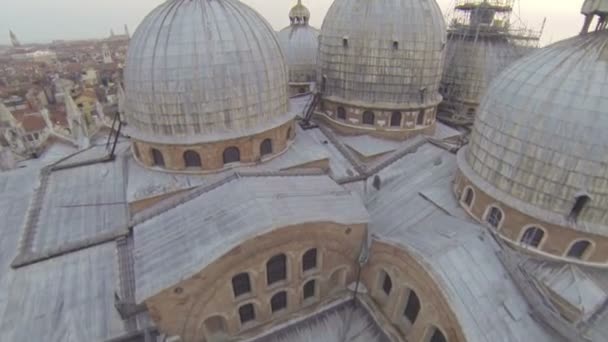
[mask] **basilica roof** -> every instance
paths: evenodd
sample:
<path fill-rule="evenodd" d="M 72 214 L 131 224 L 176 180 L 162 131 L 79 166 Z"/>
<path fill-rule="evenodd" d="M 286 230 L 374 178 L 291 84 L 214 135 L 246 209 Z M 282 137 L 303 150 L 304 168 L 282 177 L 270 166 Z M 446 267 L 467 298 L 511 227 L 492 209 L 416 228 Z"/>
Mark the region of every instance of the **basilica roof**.
<path fill-rule="evenodd" d="M 174 207 L 160 207 L 150 209 L 151 213 L 144 213 L 146 220 L 135 226 L 134 241 L 136 300 L 141 302 L 180 281 L 194 275 L 209 264 L 243 242 L 276 229 L 304 223 L 331 222 L 342 224 L 368 223 L 367 211 L 357 196 L 337 184 L 330 178 L 324 175 L 289 175 L 255 174 L 251 176 L 236 174 L 208 187 L 194 189 L 181 201 L 174 202 Z M 206 222 L 202 230 L 201 222 Z"/>
<path fill-rule="evenodd" d="M 236 0 L 203 0 L 185 1 L 171 0 L 165 2 L 151 12 L 137 29 L 130 43 L 125 72 L 125 112 L 128 134 L 139 140 L 166 144 L 195 143 L 228 139 L 257 133 L 279 126 L 294 117 L 289 112 L 287 93 L 287 71 L 276 35 L 268 23 L 256 11 Z"/>
<path fill-rule="evenodd" d="M 575 204 L 576 198 L 582 194 L 590 195 L 591 200 L 579 217 L 576 229 L 604 235 L 608 235 L 608 140 L 605 133 L 608 121 L 608 31 L 600 31 L 575 37 L 552 45 L 525 57 L 508 68 L 492 83 L 481 105 L 471 138 L 471 142 L 465 155 L 467 164 L 461 167 L 471 180 L 494 197 L 523 212 L 542 220 L 566 226 L 570 225 L 566 219 Z"/>
<path fill-rule="evenodd" d="M 317 60 L 318 41 L 319 31 L 313 27 L 307 24 L 292 24 L 279 31 L 278 38 L 284 53 L 286 62 L 289 67 L 298 66 L 311 66 L 316 68 Z"/>

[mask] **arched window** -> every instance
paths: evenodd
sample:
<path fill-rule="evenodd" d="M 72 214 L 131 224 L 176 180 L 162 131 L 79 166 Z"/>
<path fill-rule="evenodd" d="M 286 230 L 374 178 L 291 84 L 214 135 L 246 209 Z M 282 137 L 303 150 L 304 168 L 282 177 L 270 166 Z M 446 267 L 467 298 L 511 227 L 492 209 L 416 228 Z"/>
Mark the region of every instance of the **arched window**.
<path fill-rule="evenodd" d="M 214 335 L 220 333 L 225 333 L 227 330 L 227 326 L 225 318 L 221 316 L 213 316 L 208 318 L 204 321 L 204 325 L 206 332 L 210 335 Z"/>
<path fill-rule="evenodd" d="M 311 248 L 313 249 L 310 249 L 303 255 L 302 260 L 302 268 L 303 272 L 313 269 L 317 267 L 317 249 L 315 248 Z"/>
<path fill-rule="evenodd" d="M 287 267 L 286 262 L 287 258 L 283 253 L 278 255 L 274 256 L 268 261 L 266 265 L 267 277 L 267 286 L 280 281 L 286 280 L 287 276 Z"/>
<path fill-rule="evenodd" d="M 569 258 L 582 259 L 590 248 L 591 247 L 591 243 L 589 241 L 585 240 L 580 240 L 573 244 L 570 248 L 567 255 Z"/>
<path fill-rule="evenodd" d="M 437 328 L 436 327 L 432 327 L 429 342 L 447 342 L 447 340 L 443 333 Z"/>
<path fill-rule="evenodd" d="M 401 125 L 402 117 L 402 113 L 397 111 L 396 111 L 392 113 L 391 117 L 391 121 L 390 125 L 393 127 L 400 127 Z"/>
<path fill-rule="evenodd" d="M 417 116 L 416 124 L 419 125 L 424 125 L 425 121 L 425 114 L 424 110 L 420 110 Z"/>
<path fill-rule="evenodd" d="M 388 273 L 384 271 L 381 271 L 381 275 L 380 278 L 383 292 L 387 295 L 390 295 L 392 288 L 392 280 Z"/>
<path fill-rule="evenodd" d="M 250 293 L 251 291 L 251 287 L 250 278 L 248 273 L 240 273 L 232 278 L 232 282 L 234 297 L 236 298 L 244 294 Z"/>
<path fill-rule="evenodd" d="M 337 115 L 338 119 L 345 120 L 346 120 L 346 109 L 345 111 L 344 107 L 338 107 L 337 110 Z"/>
<path fill-rule="evenodd" d="M 541 229 L 537 227 L 530 227 L 528 228 L 527 228 L 523 235 L 521 239 L 521 243 L 525 244 L 532 247 L 538 247 L 542 241 L 544 236 L 544 231 Z"/>
<path fill-rule="evenodd" d="M 241 161 L 240 160 L 240 152 L 238 148 L 236 147 L 230 147 L 226 149 L 225 149 L 223 153 L 223 160 L 224 164 L 228 164 Z"/>
<path fill-rule="evenodd" d="M 466 206 L 471 207 L 473 203 L 474 195 L 474 193 L 472 189 L 471 188 L 467 188 L 465 191 L 463 198 L 463 201 Z"/>
<path fill-rule="evenodd" d="M 285 309 L 287 306 L 287 293 L 284 291 L 283 291 L 276 293 L 271 299 L 271 310 L 273 313 L 280 310 Z"/>
<path fill-rule="evenodd" d="M 270 139 L 266 139 L 261 143 L 260 148 L 260 154 L 261 156 L 265 156 L 271 154 L 272 154 L 273 150 L 272 144 L 272 140 Z"/>
<path fill-rule="evenodd" d="M 153 149 L 155 148 L 151 149 L 151 153 L 153 161 L 153 165 L 156 166 L 165 166 L 165 163 L 164 158 L 161 152 L 157 149 Z"/>
<path fill-rule="evenodd" d="M 306 300 L 306 299 L 314 297 L 316 292 L 316 282 L 314 279 L 309 281 L 303 286 L 303 299 Z"/>
<path fill-rule="evenodd" d="M 574 204 L 568 216 L 568 219 L 573 222 L 577 222 L 579 216 L 582 212 L 584 208 L 591 200 L 590 196 L 586 195 L 587 194 L 583 194 L 577 196 Z"/>
<path fill-rule="evenodd" d="M 498 228 L 503 218 L 503 216 L 502 212 L 499 208 L 495 207 L 491 207 L 487 214 L 486 221 L 488 223 L 494 228 Z"/>
<path fill-rule="evenodd" d="M 253 305 L 254 304 L 245 304 L 239 308 L 239 316 L 241 324 L 243 324 L 250 321 L 255 320 L 255 309 Z"/>
<path fill-rule="evenodd" d="M 375 116 L 373 112 L 369 111 L 365 111 L 363 114 L 363 124 L 370 125 L 374 125 L 375 123 Z"/>
<path fill-rule="evenodd" d="M 421 306 L 419 298 L 416 293 L 412 290 L 410 290 L 410 291 L 405 309 L 403 315 L 409 320 L 411 324 L 414 324 L 417 318 L 420 311 Z"/>
<path fill-rule="evenodd" d="M 183 156 L 186 168 L 187 167 L 201 167 L 202 165 L 201 159 L 199 154 L 197 152 L 190 150 L 188 150 L 184 152 Z"/>

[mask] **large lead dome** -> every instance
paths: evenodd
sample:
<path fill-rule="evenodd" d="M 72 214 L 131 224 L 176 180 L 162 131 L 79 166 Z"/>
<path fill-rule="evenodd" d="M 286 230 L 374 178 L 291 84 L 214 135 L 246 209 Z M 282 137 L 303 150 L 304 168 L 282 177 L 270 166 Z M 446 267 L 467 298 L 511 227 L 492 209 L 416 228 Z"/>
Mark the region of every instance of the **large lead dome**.
<path fill-rule="evenodd" d="M 323 75 L 327 77 L 324 93 L 328 96 L 336 96 L 347 100 L 366 101 L 376 103 L 420 103 L 421 89 L 425 88 L 427 93 L 426 102 L 437 102 L 440 98 L 438 92 L 443 63 L 443 52 L 446 39 L 446 28 L 440 9 L 434 0 L 336 0 L 330 8 L 321 28 L 319 57 Z"/>
<path fill-rule="evenodd" d="M 236 138 L 258 133 L 276 127 L 289 121 L 287 89 L 287 71 L 275 33 L 267 22 L 252 9 L 236 0 L 169 0 L 158 7 L 146 17 L 135 33 L 130 44 L 125 71 L 126 104 L 125 113 L 128 124 L 127 133 L 136 139 L 147 142 L 169 144 L 190 144 Z"/>
<path fill-rule="evenodd" d="M 323 112 L 344 130 L 356 126 L 359 130 L 376 131 L 386 128 L 394 132 L 414 131 L 434 127 L 436 106 L 441 100 L 438 90 L 442 73 L 446 38 L 446 28 L 440 8 L 434 0 L 336 0 L 330 8 L 322 26 L 319 43 L 320 82 L 324 100 L 322 104 Z"/>
<path fill-rule="evenodd" d="M 536 52 L 512 65 L 493 82 L 481 104 L 466 157 L 471 180 L 494 198 L 540 220 L 563 226 L 572 225 L 566 220 L 574 213 L 578 213 L 575 229 L 608 236 L 608 139 L 606 133 L 608 129 L 608 31 L 604 30 L 575 37 Z"/>

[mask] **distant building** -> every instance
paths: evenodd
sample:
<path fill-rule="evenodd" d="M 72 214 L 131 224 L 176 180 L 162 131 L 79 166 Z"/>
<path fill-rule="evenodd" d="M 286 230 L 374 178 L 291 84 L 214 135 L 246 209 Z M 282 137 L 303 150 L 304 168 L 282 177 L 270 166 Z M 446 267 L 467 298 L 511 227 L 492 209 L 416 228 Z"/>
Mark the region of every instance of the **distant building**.
<path fill-rule="evenodd" d="M 16 35 L 13 31 L 9 31 L 10 38 L 12 46 L 15 47 L 20 47 L 21 45 L 21 44 Z"/>

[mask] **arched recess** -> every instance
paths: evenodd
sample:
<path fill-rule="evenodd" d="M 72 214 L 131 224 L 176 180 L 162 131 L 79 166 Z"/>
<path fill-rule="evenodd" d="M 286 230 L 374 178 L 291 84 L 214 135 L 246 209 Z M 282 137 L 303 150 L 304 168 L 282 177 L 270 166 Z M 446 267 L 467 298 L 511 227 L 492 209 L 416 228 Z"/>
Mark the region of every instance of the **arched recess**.
<path fill-rule="evenodd" d="M 270 139 L 264 139 L 260 145 L 260 156 L 264 156 L 269 155 L 273 153 L 273 147 L 272 140 Z"/>
<path fill-rule="evenodd" d="M 191 150 L 188 150 L 184 152 L 183 157 L 185 166 L 194 168 L 194 167 L 198 168 L 202 167 L 202 163 L 200 155 L 196 152 Z"/>
<path fill-rule="evenodd" d="M 337 108 L 337 118 L 342 120 L 346 120 L 346 112 L 345 108 L 340 106 L 340 107 Z"/>
<path fill-rule="evenodd" d="M 520 242 L 525 245 L 536 248 L 539 248 L 544 240 L 546 235 L 545 230 L 537 226 L 531 226 L 524 229 L 522 234 L 520 238 Z"/>
<path fill-rule="evenodd" d="M 420 126 L 424 125 L 425 121 L 425 114 L 424 110 L 420 110 L 417 116 L 416 123 L 419 127 Z"/>
<path fill-rule="evenodd" d="M 441 329 L 435 326 L 431 326 L 427 334 L 427 338 L 426 341 L 431 342 L 448 342 L 448 341 Z"/>
<path fill-rule="evenodd" d="M 496 229 L 500 228 L 504 219 L 504 212 L 498 207 L 493 205 L 493 206 L 488 207 L 486 211 L 485 218 L 485 222 L 489 224 L 491 226 Z"/>
<path fill-rule="evenodd" d="M 165 163 L 163 155 L 158 149 L 152 148 L 151 150 L 151 154 L 154 167 L 155 166 L 159 166 L 164 167 L 165 165 Z"/>
<path fill-rule="evenodd" d="M 471 187 L 467 186 L 464 191 L 461 200 L 464 205 L 468 208 L 471 208 L 474 202 L 475 197 L 475 193 L 473 189 Z"/>
<path fill-rule="evenodd" d="M 275 283 L 287 280 L 287 258 L 285 254 L 278 254 L 269 259 L 266 265 L 267 285 L 271 285 Z"/>
<path fill-rule="evenodd" d="M 240 161 L 240 152 L 238 148 L 233 146 L 234 147 L 229 147 L 224 150 L 223 155 L 223 162 L 224 164 L 228 164 L 238 162 Z"/>
<path fill-rule="evenodd" d="M 363 114 L 362 122 L 366 125 L 374 125 L 375 123 L 375 114 L 371 111 L 365 111 Z"/>
<path fill-rule="evenodd" d="M 328 284 L 327 285 L 329 292 L 332 292 L 345 286 L 347 271 L 347 267 L 341 267 L 341 268 L 334 270 L 331 274 L 328 280 Z"/>
<path fill-rule="evenodd" d="M 402 118 L 402 113 L 398 111 L 396 111 L 392 113 L 391 117 L 390 126 L 393 127 L 399 127 L 401 126 Z"/>
<path fill-rule="evenodd" d="M 582 260 L 587 259 L 590 255 L 593 249 L 593 243 L 588 240 L 578 240 L 573 242 L 568 249 L 566 256 L 569 258 Z"/>
<path fill-rule="evenodd" d="M 227 333 L 227 320 L 223 316 L 219 315 L 215 315 L 209 317 L 205 319 L 203 324 L 205 333 L 208 339 L 219 336 L 225 336 Z"/>

